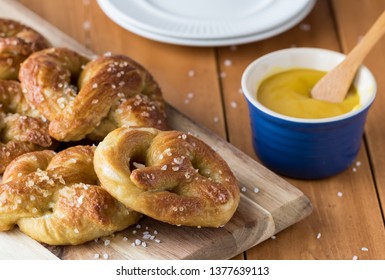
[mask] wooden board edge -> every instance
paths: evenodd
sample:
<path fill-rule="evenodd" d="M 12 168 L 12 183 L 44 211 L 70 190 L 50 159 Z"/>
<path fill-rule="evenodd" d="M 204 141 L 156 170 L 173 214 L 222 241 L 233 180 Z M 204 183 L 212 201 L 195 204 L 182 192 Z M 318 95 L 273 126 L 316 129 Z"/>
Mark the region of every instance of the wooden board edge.
<path fill-rule="evenodd" d="M 0 232 L 0 259 L 3 260 L 58 260 L 60 259 L 56 256 L 41 244 L 23 233 L 19 229 L 14 228 L 13 230 L 5 232 Z"/>

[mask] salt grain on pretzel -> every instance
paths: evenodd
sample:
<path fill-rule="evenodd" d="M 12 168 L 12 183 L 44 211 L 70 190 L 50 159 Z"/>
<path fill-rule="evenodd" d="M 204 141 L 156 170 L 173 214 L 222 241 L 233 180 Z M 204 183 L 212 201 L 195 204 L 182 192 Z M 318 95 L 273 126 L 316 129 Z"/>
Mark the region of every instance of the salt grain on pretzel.
<path fill-rule="evenodd" d="M 17 79 L 20 63 L 26 59 L 30 54 L 39 50 L 49 47 L 48 41 L 39 33 L 31 28 L 13 20 L 5 19 L 0 19 L 0 79 Z"/>
<path fill-rule="evenodd" d="M 15 158 L 20 155 L 25 153 L 43 149 L 49 147 L 53 144 L 52 140 L 48 133 L 48 124 L 41 120 L 39 116 L 39 112 L 30 107 L 27 103 L 22 93 L 20 85 L 17 81 L 0 80 L 0 140 L 0 174 L 3 173 L 7 165 Z"/>
<path fill-rule="evenodd" d="M 98 185 L 98 180 L 94 171 L 92 160 L 95 148 L 88 146 L 76 146 L 57 153 L 48 150 L 29 153 L 21 156 L 14 160 L 7 168 L 4 174 L 4 183 L 0 185 L 0 231 L 7 231 L 18 225 L 20 230 L 38 241 L 53 245 L 80 244 L 124 229 L 138 221 L 141 215 L 129 209 L 115 199 Z"/>
<path fill-rule="evenodd" d="M 192 135 L 187 135 L 177 131 L 162 131 L 150 128 L 118 128 L 109 134 L 96 148 L 94 160 L 95 170 L 103 188 L 128 207 L 160 221 L 176 225 L 207 227 L 220 227 L 227 223 L 233 215 L 239 203 L 240 195 L 236 180 L 232 172 L 224 160 L 206 144 Z M 134 169 L 132 165 L 133 162 L 145 164 L 144 168 Z"/>
<path fill-rule="evenodd" d="M 160 129 L 166 129 L 165 122 L 164 103 L 159 86 L 145 69 L 127 56 L 117 55 L 101 56 L 90 62 L 84 57 L 70 50 L 63 48 L 51 48 L 32 54 L 21 66 L 19 78 L 25 91 L 27 100 L 35 106 L 46 119 L 50 120 L 49 132 L 52 137 L 60 141 L 76 141 L 86 137 L 96 140 L 101 140 L 111 131 L 121 126 L 138 127 L 154 127 Z"/>

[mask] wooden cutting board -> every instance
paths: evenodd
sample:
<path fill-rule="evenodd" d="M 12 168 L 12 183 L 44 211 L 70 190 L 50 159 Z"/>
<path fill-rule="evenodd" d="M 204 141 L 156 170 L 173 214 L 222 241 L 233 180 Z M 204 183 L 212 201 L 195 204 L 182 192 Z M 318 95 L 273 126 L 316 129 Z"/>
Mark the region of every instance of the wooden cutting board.
<path fill-rule="evenodd" d="M 8 232 L 0 232 L 0 259 L 92 259 L 96 256 L 111 259 L 228 259 L 256 245 L 309 215 L 313 209 L 307 197 L 299 190 L 249 157 L 239 150 L 207 129 L 201 127 L 170 106 L 167 109 L 169 126 L 174 129 L 192 133 L 197 136 L 216 149 L 227 162 L 233 171 L 242 190 L 240 204 L 235 214 L 228 224 L 221 228 L 217 229 L 178 227 L 162 223 L 146 217 L 139 222 L 140 226 L 133 226 L 112 236 L 77 246 L 45 246 L 33 240 L 16 229 Z M 68 47 L 90 57 L 94 54 L 50 24 L 17 2 L 10 0 L 0 0 L 0 17 L 18 20 L 36 29 L 46 36 L 54 46 Z M 136 239 L 146 242 L 146 246 L 132 246 Z M 147 231 L 156 238 L 145 240 L 142 235 Z"/>

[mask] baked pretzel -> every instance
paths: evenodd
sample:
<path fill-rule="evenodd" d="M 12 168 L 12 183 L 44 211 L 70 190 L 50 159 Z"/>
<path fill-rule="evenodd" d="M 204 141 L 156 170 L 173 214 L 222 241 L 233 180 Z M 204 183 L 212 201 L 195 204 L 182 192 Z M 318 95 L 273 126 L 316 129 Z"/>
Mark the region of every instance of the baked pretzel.
<path fill-rule="evenodd" d="M 15 21 L 7 19 L 0 19 L 0 79 L 17 79 L 20 63 L 26 59 L 30 54 L 39 50 L 49 47 L 49 43 L 40 33 L 25 25 Z"/>
<path fill-rule="evenodd" d="M 29 152 L 43 149 L 52 146 L 53 142 L 48 133 L 48 124 L 39 117 L 39 113 L 28 105 L 22 93 L 20 85 L 17 81 L 0 80 L 0 174 L 3 173 L 6 167 L 13 159 L 22 154 Z"/>
<path fill-rule="evenodd" d="M 22 64 L 19 75 L 27 100 L 37 108 L 43 116 L 50 121 L 49 132 L 52 137 L 60 141 L 73 141 L 80 140 L 86 137 L 96 140 L 101 140 L 111 131 L 121 126 L 166 128 L 165 120 L 164 105 L 159 86 L 145 69 L 127 56 L 119 55 L 107 55 L 99 57 L 92 61 L 68 49 L 62 48 L 50 48 L 33 54 Z M 70 81 L 77 81 L 76 85 Z"/>
<path fill-rule="evenodd" d="M 99 186 L 92 162 L 94 152 L 94 148 L 90 146 L 75 146 L 57 153 L 48 150 L 29 153 L 21 156 L 14 160 L 7 168 L 4 174 L 4 183 L 0 185 L 0 231 L 6 231 L 11 229 L 17 224 L 22 231 L 36 240 L 52 245 L 80 244 L 124 229 L 138 221 L 140 214 L 129 209 L 115 199 Z"/>
<path fill-rule="evenodd" d="M 224 160 L 212 149 L 205 143 L 193 136 L 176 131 L 162 131 L 151 128 L 139 128 L 135 129 L 122 127 L 113 131 L 99 144 L 95 152 L 94 163 L 96 173 L 102 185 L 109 193 L 128 207 L 153 218 L 170 224 L 203 227 L 220 227 L 227 223 L 235 212 L 240 200 L 239 188 L 232 172 Z"/>

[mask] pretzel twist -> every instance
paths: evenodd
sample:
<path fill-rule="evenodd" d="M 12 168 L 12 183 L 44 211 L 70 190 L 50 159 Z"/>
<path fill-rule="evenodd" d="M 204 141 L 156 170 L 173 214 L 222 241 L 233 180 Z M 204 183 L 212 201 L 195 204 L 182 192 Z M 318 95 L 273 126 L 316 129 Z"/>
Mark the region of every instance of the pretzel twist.
<path fill-rule="evenodd" d="M 30 54 L 39 50 L 49 47 L 48 41 L 40 34 L 38 32 L 27 26 L 15 21 L 7 19 L 0 19 L 0 79 L 17 79 L 20 63 L 26 59 Z"/>
<path fill-rule="evenodd" d="M 92 162 L 94 148 L 89 146 L 75 146 L 55 154 L 55 152 L 46 150 L 25 154 L 14 160 L 8 167 L 4 175 L 4 183 L 0 187 L 0 231 L 10 230 L 17 224 L 22 231 L 36 240 L 52 245 L 78 244 L 120 231 L 137 222 L 141 215 L 129 209 L 115 199 L 99 186 Z"/>
<path fill-rule="evenodd" d="M 25 153 L 43 149 L 52 146 L 53 142 L 51 138 L 48 134 L 48 124 L 39 117 L 39 113 L 28 105 L 22 93 L 21 88 L 19 83 L 15 81 L 0 80 L 0 174 L 3 173 L 7 165 L 14 159 L 20 155 Z"/>
<path fill-rule="evenodd" d="M 98 146 L 95 152 L 94 162 L 95 170 L 103 188 L 128 207 L 153 218 L 170 224 L 203 227 L 219 227 L 227 223 L 234 213 L 239 203 L 240 195 L 236 180 L 231 170 L 223 159 L 205 143 L 193 136 L 176 131 L 162 131 L 150 128 L 118 128 L 109 134 Z"/>
<path fill-rule="evenodd" d="M 155 127 L 159 129 L 166 129 L 165 121 L 164 104 L 159 87 L 149 72 L 133 60 L 123 55 L 115 55 L 101 56 L 90 62 L 84 57 L 70 50 L 62 48 L 50 48 L 33 54 L 22 64 L 19 75 L 27 100 L 37 108 L 43 116 L 50 120 L 49 132 L 52 137 L 61 141 L 76 141 L 86 137 L 96 140 L 101 140 L 112 130 L 122 126 L 139 127 Z M 76 85 L 70 83 L 77 80 Z"/>

